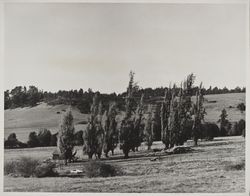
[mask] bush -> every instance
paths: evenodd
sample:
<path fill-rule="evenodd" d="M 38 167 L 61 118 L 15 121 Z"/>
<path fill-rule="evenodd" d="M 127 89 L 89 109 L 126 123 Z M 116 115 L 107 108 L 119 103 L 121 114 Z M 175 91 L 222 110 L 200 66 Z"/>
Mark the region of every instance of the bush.
<path fill-rule="evenodd" d="M 239 119 L 238 126 L 240 134 L 241 135 L 243 135 L 243 133 L 245 130 L 245 120 L 241 119 L 240 121 Z"/>
<path fill-rule="evenodd" d="M 4 144 L 5 148 L 13 148 L 18 147 L 18 141 L 15 133 L 11 133 L 8 137 Z"/>
<path fill-rule="evenodd" d="M 91 177 L 107 177 L 121 175 L 121 170 L 119 168 L 109 164 L 103 163 L 99 161 L 91 161 L 85 166 L 85 170 L 87 177 L 93 178 Z"/>
<path fill-rule="evenodd" d="M 242 135 L 245 139 L 245 128 L 242 132 Z"/>
<path fill-rule="evenodd" d="M 27 148 L 29 146 L 27 145 L 29 144 L 18 141 L 17 144 L 19 148 Z"/>
<path fill-rule="evenodd" d="M 51 135 L 50 144 L 50 146 L 57 146 L 57 138 L 58 132 L 56 133 Z"/>
<path fill-rule="evenodd" d="M 39 164 L 35 169 L 34 172 L 34 176 L 39 177 L 50 177 L 57 176 L 57 172 L 54 171 L 54 169 L 56 165 L 57 164 L 50 162 L 46 163 Z"/>
<path fill-rule="evenodd" d="M 231 163 L 230 165 L 225 166 L 225 170 L 229 171 L 232 170 L 244 170 L 245 168 L 245 161 L 241 160 L 241 161 L 235 163 Z"/>
<path fill-rule="evenodd" d="M 244 103 L 241 103 L 237 105 L 237 107 L 241 112 L 245 111 L 246 107 Z"/>
<path fill-rule="evenodd" d="M 237 122 L 236 121 L 233 127 L 229 133 L 230 136 L 235 136 L 244 135 L 245 125 L 245 120 L 242 119 L 240 120 Z"/>
<path fill-rule="evenodd" d="M 213 138 L 219 136 L 220 132 L 220 130 L 218 126 L 214 123 L 205 123 L 203 124 L 202 125 L 202 138 L 208 140 L 213 140 Z"/>
<path fill-rule="evenodd" d="M 11 133 L 8 137 L 7 140 L 4 140 L 4 148 L 25 148 L 29 146 L 25 143 L 18 141 L 18 140 L 15 133 Z"/>
<path fill-rule="evenodd" d="M 38 137 L 36 133 L 37 132 L 30 132 L 29 137 L 29 139 L 27 143 L 29 147 L 38 147 L 39 146 L 39 142 Z"/>
<path fill-rule="evenodd" d="M 39 160 L 29 157 L 21 157 L 20 160 L 7 162 L 4 165 L 4 175 L 14 174 L 14 175 L 18 176 L 29 177 L 34 176 L 39 177 L 52 176 L 56 176 L 56 172 L 54 172 L 55 164 L 50 162 L 48 163 L 43 163 L 39 162 Z"/>
<path fill-rule="evenodd" d="M 13 174 L 17 173 L 16 172 L 16 170 L 17 162 L 15 161 L 11 161 L 9 162 L 5 162 L 4 165 L 4 175 Z"/>
<path fill-rule="evenodd" d="M 28 177 L 32 176 L 36 167 L 39 165 L 39 161 L 36 159 L 35 159 L 28 157 L 21 157 L 21 158 L 17 163 L 17 168 L 16 166 L 17 174 L 18 172 L 21 176 Z"/>
<path fill-rule="evenodd" d="M 7 161 L 4 165 L 4 174 L 6 175 L 10 174 L 14 174 L 25 177 L 29 177 L 33 175 L 34 173 L 35 168 L 39 165 L 39 161 L 30 157 L 21 157 L 20 160 L 8 162 Z"/>
<path fill-rule="evenodd" d="M 48 129 L 42 128 L 44 129 L 40 129 L 37 137 L 39 141 L 40 146 L 49 146 L 50 144 L 51 137 L 51 133 Z"/>

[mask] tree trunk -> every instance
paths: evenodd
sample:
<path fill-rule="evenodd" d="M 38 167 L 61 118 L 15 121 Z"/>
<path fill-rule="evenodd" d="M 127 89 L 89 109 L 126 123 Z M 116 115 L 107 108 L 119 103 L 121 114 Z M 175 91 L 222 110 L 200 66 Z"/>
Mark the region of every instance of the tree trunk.
<path fill-rule="evenodd" d="M 129 155 L 129 151 L 127 150 L 123 150 L 123 152 L 125 156 L 124 157 L 125 159 L 129 158 L 128 153 Z"/>
<path fill-rule="evenodd" d="M 194 146 L 198 146 L 198 138 L 196 136 L 194 139 Z"/>

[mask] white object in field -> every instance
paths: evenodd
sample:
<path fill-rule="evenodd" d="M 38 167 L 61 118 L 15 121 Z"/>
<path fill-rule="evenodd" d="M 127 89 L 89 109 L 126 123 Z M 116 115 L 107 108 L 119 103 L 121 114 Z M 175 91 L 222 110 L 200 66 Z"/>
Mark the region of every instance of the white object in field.
<path fill-rule="evenodd" d="M 75 169 L 74 170 L 70 170 L 70 173 L 79 174 L 79 173 L 83 173 L 83 170 Z"/>

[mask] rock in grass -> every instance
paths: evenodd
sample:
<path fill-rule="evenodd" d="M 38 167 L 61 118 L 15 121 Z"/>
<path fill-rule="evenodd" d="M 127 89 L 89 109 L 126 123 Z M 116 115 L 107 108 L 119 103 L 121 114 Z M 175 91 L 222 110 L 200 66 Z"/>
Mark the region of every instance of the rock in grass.
<path fill-rule="evenodd" d="M 190 152 L 192 150 L 191 147 L 181 146 L 176 146 L 169 150 L 170 153 L 176 154 L 180 154 Z"/>

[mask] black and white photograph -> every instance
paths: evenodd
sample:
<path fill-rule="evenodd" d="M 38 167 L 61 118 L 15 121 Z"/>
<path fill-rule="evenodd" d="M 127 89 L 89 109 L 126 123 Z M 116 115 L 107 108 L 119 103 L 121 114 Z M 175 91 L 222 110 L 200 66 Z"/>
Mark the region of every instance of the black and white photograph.
<path fill-rule="evenodd" d="M 24 2 L 6 1 L 3 4 L 2 22 L 3 60 L 3 111 L 4 121 L 2 127 L 3 193 L 9 192 L 100 193 L 226 193 L 248 195 L 247 185 L 246 142 L 247 138 L 246 121 L 246 100 L 249 29 L 249 4 L 248 0 L 210 1 L 174 1 L 129 1 L 114 2 L 108 1 L 78 2 L 28 1 Z"/>

